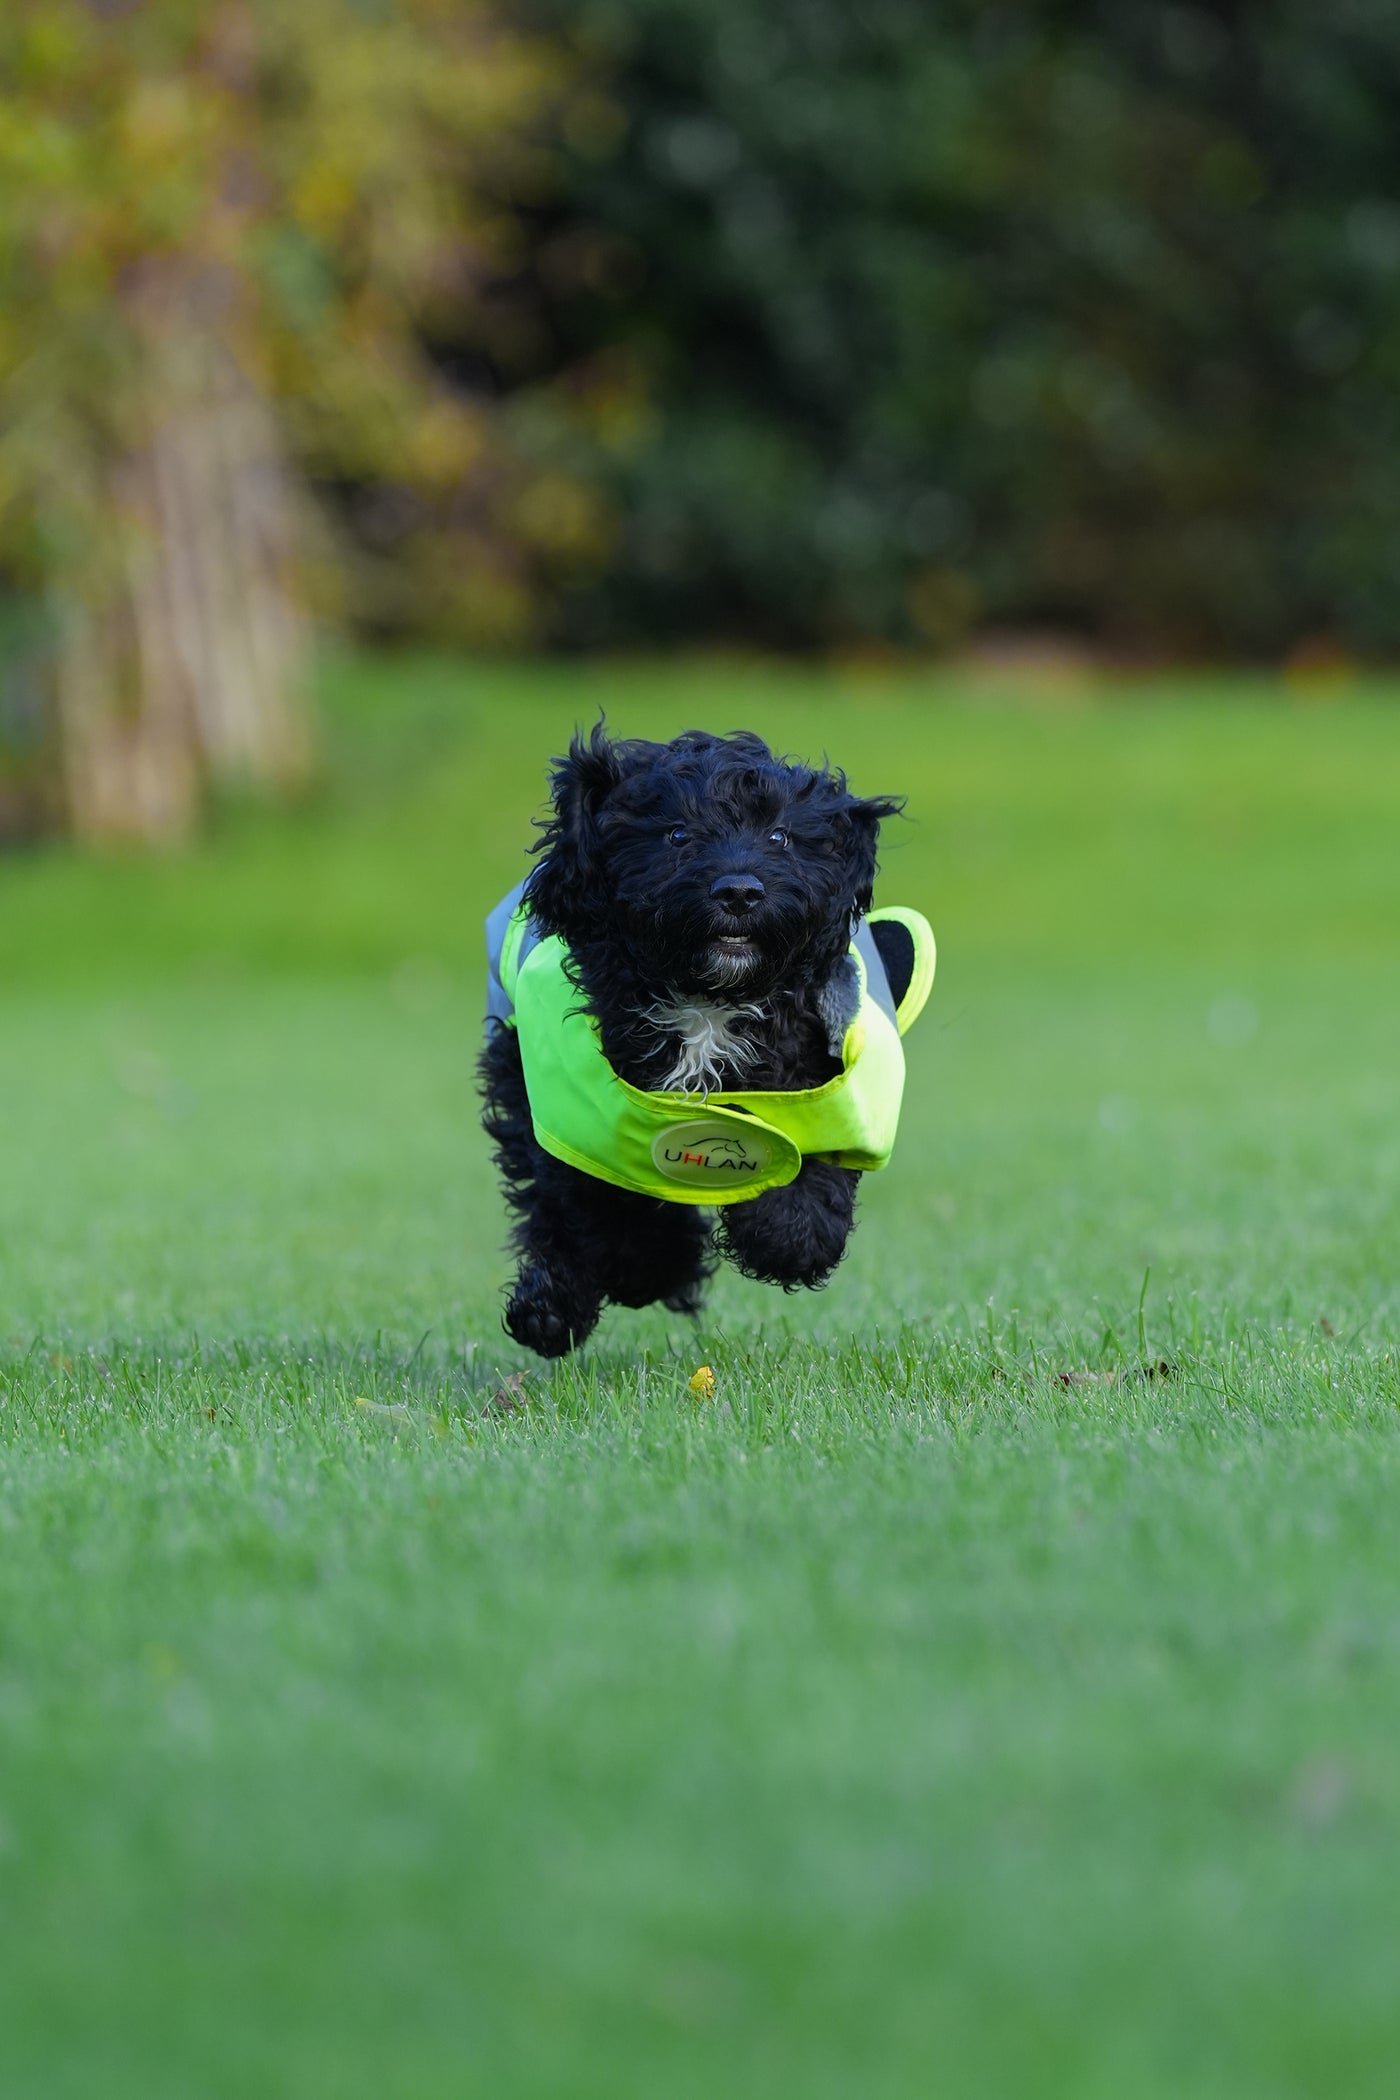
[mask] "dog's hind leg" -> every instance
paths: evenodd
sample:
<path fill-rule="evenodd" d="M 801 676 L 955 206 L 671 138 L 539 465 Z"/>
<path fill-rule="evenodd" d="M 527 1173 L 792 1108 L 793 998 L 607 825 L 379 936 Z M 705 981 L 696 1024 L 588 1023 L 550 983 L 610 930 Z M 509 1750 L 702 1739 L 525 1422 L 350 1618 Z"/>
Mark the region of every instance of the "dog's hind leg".
<path fill-rule="evenodd" d="M 504 1312 L 504 1325 L 514 1340 L 545 1358 L 562 1357 L 588 1338 L 596 1325 L 602 1308 L 603 1294 L 586 1275 L 537 1258 L 530 1252 L 525 1255 Z"/>
<path fill-rule="evenodd" d="M 507 1331 L 521 1344 L 546 1357 L 563 1356 L 591 1335 L 606 1300 L 634 1308 L 661 1302 L 671 1311 L 697 1312 L 714 1265 L 708 1222 L 699 1210 L 616 1189 L 551 1157 L 535 1139 L 517 1038 L 509 1028 L 491 1033 L 481 1060 L 485 1129 L 491 1137 L 515 1219 L 512 1240 L 521 1264 L 504 1315 Z"/>
<path fill-rule="evenodd" d="M 515 1031 L 497 1027 L 490 1034 L 479 1065 L 485 1104 L 482 1124 L 492 1141 L 515 1222 L 511 1238 L 521 1265 L 504 1313 L 504 1325 L 514 1339 L 544 1357 L 560 1357 L 586 1339 L 596 1325 L 604 1299 L 598 1254 L 607 1237 L 594 1215 L 598 1183 L 546 1154 L 535 1138 Z"/>
<path fill-rule="evenodd" d="M 708 1221 L 699 1209 L 614 1190 L 609 1219 L 610 1232 L 603 1251 L 603 1283 L 607 1298 L 624 1307 L 641 1307 L 660 1302 L 670 1311 L 698 1313 L 715 1264 Z"/>
<path fill-rule="evenodd" d="M 853 1224 L 858 1173 L 819 1160 L 807 1159 L 795 1181 L 748 1201 L 724 1207 L 718 1228 L 719 1249 L 745 1276 L 792 1290 L 800 1287 L 817 1288 L 824 1284 L 843 1257 Z"/>

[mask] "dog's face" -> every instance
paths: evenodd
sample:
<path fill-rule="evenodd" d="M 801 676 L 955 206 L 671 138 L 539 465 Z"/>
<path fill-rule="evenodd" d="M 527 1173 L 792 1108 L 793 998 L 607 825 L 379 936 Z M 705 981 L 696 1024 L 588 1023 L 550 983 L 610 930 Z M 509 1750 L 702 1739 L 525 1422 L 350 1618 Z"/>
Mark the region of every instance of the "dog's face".
<path fill-rule="evenodd" d="M 599 726 L 587 743 L 577 737 L 554 775 L 554 815 L 543 840 L 546 855 L 529 879 L 527 894 L 536 919 L 576 947 L 614 946 L 646 979 L 677 993 L 746 999 L 830 969 L 845 951 L 852 917 L 870 906 L 879 821 L 900 806 L 886 797 L 866 801 L 851 794 L 841 774 L 779 761 L 758 737 L 745 733 L 723 738 L 691 731 L 667 745 L 608 741 Z"/>

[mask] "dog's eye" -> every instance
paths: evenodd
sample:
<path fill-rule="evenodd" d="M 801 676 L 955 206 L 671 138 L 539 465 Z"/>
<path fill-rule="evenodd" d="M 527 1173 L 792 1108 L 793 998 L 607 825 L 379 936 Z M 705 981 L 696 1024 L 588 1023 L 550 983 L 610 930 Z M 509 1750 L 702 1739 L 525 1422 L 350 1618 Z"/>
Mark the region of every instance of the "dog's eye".
<path fill-rule="evenodd" d="M 789 841 L 787 831 L 780 827 L 775 827 L 768 835 L 769 842 L 779 846 L 786 846 Z"/>
<path fill-rule="evenodd" d="M 670 843 L 679 846 L 689 842 L 689 833 L 687 828 L 681 825 L 676 825 L 667 834 Z"/>

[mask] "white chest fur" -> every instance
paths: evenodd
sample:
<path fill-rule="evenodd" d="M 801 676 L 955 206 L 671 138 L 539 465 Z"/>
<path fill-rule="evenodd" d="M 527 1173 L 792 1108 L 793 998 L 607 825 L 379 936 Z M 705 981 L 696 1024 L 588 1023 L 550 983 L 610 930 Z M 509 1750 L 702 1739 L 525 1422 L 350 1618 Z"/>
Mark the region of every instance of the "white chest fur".
<path fill-rule="evenodd" d="M 735 1006 L 697 1000 L 654 1005 L 643 1017 L 677 1043 L 677 1059 L 658 1084 L 663 1091 L 711 1092 L 734 1084 L 754 1062 L 758 1054 L 755 1044 L 739 1030 L 743 1021 L 763 1018 L 763 1008 L 754 1002 Z"/>

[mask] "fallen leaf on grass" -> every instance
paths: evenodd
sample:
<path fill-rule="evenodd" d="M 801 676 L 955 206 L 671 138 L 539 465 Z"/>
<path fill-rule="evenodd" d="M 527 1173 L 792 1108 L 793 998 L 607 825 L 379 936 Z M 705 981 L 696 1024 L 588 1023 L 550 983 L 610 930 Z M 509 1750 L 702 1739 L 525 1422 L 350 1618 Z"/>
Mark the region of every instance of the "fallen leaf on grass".
<path fill-rule="evenodd" d="M 528 1373 L 516 1372 L 503 1378 L 501 1384 L 487 1400 L 481 1411 L 483 1416 L 493 1414 L 510 1414 L 524 1409 L 529 1403 L 529 1395 L 526 1382 Z"/>
<path fill-rule="evenodd" d="M 1152 1382 L 1164 1382 L 1176 1376 L 1176 1368 L 1169 1360 L 1162 1359 L 1151 1362 L 1099 1371 L 1077 1371 L 1058 1374 L 1056 1383 L 1071 1388 L 1096 1385 L 1112 1385 L 1139 1381 Z"/>
<path fill-rule="evenodd" d="M 357 1409 L 374 1416 L 401 1421 L 412 1420 L 412 1413 L 408 1406 L 402 1403 L 388 1404 L 375 1402 L 364 1396 L 356 1396 L 354 1404 Z"/>
<path fill-rule="evenodd" d="M 706 1401 L 713 1399 L 716 1388 L 716 1379 L 712 1368 L 706 1364 L 697 1368 L 688 1381 L 688 1388 L 697 1400 Z"/>
<path fill-rule="evenodd" d="M 1322 1316 L 1319 1321 L 1321 1332 L 1330 1338 L 1335 1338 L 1338 1331 L 1326 1316 Z"/>

